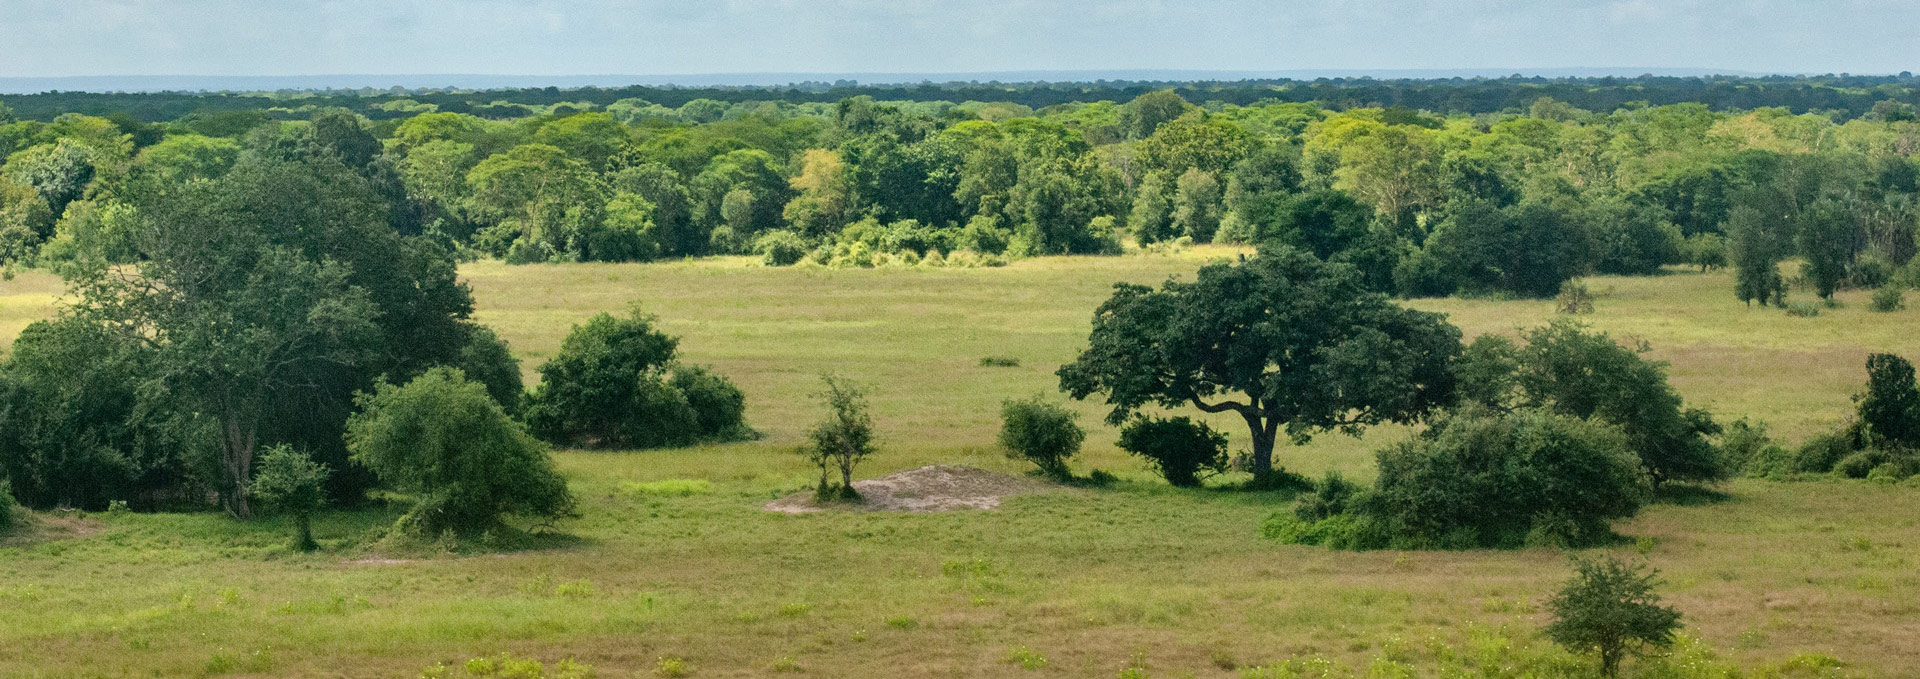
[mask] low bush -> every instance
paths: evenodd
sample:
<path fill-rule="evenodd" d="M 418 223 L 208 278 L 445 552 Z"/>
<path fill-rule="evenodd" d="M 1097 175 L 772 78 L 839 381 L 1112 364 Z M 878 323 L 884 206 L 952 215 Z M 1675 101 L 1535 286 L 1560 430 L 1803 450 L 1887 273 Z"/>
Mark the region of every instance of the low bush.
<path fill-rule="evenodd" d="M 1202 472 L 1218 473 L 1226 469 L 1226 434 L 1215 431 L 1203 422 L 1196 422 L 1187 417 L 1160 418 L 1142 416 L 1135 419 L 1123 428 L 1119 442 L 1119 448 L 1146 459 L 1172 486 L 1195 487 L 1200 485 Z"/>
<path fill-rule="evenodd" d="M 326 466 L 315 462 L 307 455 L 285 445 L 277 445 L 267 450 L 257 462 L 249 490 L 270 511 L 288 515 L 294 522 L 293 548 L 300 551 L 312 551 L 318 547 L 312 536 L 311 518 L 325 503 L 324 484 L 331 472 Z"/>
<path fill-rule="evenodd" d="M 659 448 L 752 438 L 754 434 L 744 423 L 744 396 L 729 380 L 705 368 L 676 364 L 678 339 L 657 331 L 654 318 L 635 309 L 624 319 L 603 313 L 574 328 L 553 358 L 541 366 L 542 382 L 529 399 L 526 419 L 533 432 L 545 440 L 564 445 L 591 447 Z"/>
<path fill-rule="evenodd" d="M 1797 301 L 1786 303 L 1784 308 L 1787 315 L 1795 317 L 1801 317 L 1806 318 L 1817 317 L 1820 313 L 1820 306 L 1814 302 Z"/>
<path fill-rule="evenodd" d="M 1634 515 L 1649 495 L 1650 482 L 1615 426 L 1537 410 L 1523 410 L 1505 414 L 1458 413 L 1439 419 L 1425 434 L 1378 452 L 1380 475 L 1372 491 L 1361 491 L 1333 478 L 1320 483 L 1315 493 L 1300 500 L 1291 514 L 1275 515 L 1262 530 L 1270 537 L 1286 542 L 1358 549 L 1516 547 L 1530 544 L 1593 545 L 1611 536 L 1609 521 Z"/>
<path fill-rule="evenodd" d="M 1643 566 L 1630 565 L 1612 557 L 1586 561 L 1576 557 L 1573 562 L 1577 572 L 1546 605 L 1554 620 L 1544 630 L 1548 638 L 1577 654 L 1591 652 L 1599 657 L 1602 677 L 1617 677 L 1622 659 L 1644 647 L 1665 648 L 1672 646 L 1680 626 L 1681 613 L 1662 604 L 1656 591 L 1658 572 L 1645 572 Z"/>
<path fill-rule="evenodd" d="M 386 382 L 356 400 L 360 410 L 347 420 L 346 444 L 353 461 L 370 469 L 390 488 L 414 495 L 415 507 L 399 520 L 402 527 L 417 534 L 434 535 L 448 530 L 457 534 L 478 534 L 497 527 L 506 514 L 545 520 L 570 515 L 575 503 L 546 448 L 500 408 L 478 383 L 468 381 L 458 369 L 433 368 L 401 387 Z"/>
<path fill-rule="evenodd" d="M 1002 411 L 1003 425 L 997 441 L 1010 458 L 1023 459 L 1035 464 L 1043 474 L 1056 479 L 1071 478 L 1067 460 L 1078 452 L 1085 438 L 1085 432 L 1076 424 L 1077 414 L 1040 396 L 1028 399 L 1004 401 Z"/>
<path fill-rule="evenodd" d="M 1865 450 L 1851 453 L 1840 459 L 1833 467 L 1833 472 L 1847 478 L 1864 479 L 1878 466 L 1886 459 L 1883 453 L 1873 450 Z"/>
<path fill-rule="evenodd" d="M 1794 457 L 1793 471 L 1803 473 L 1827 473 L 1832 471 L 1839 461 L 1854 452 L 1856 448 L 1851 431 L 1843 431 L 1823 433 L 1812 436 L 1801 445 Z"/>
<path fill-rule="evenodd" d="M 798 234 L 788 230 L 774 230 L 763 233 L 755 239 L 751 250 L 762 257 L 762 263 L 768 266 L 789 266 L 797 263 L 807 256 L 808 250 L 805 240 Z"/>
<path fill-rule="evenodd" d="M 979 366 L 984 367 L 1018 367 L 1022 364 L 1018 358 L 1003 356 L 990 356 L 979 359 Z"/>
<path fill-rule="evenodd" d="M 1869 305 L 1871 311 L 1883 313 L 1904 310 L 1904 291 L 1898 287 L 1889 286 L 1880 288 L 1873 293 Z"/>
<path fill-rule="evenodd" d="M 1731 468 L 1746 476 L 1761 478 L 1779 478 L 1795 472 L 1794 455 L 1773 441 L 1768 434 L 1764 423 L 1743 418 L 1728 425 L 1720 436 L 1719 443 L 1721 454 Z"/>

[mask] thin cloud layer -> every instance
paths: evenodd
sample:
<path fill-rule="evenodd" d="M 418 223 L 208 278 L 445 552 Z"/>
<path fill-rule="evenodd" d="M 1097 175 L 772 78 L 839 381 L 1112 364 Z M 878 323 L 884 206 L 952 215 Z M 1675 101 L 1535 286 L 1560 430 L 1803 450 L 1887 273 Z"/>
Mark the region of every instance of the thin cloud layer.
<path fill-rule="evenodd" d="M 1914 69 L 1920 62 L 1920 4 L 1909 0 L 1316 0 L 1087 0 L 672 0 L 0 0 L 0 76 L 134 74 L 500 73 L 505 74 L 804 72 L 957 72 L 1094 69 L 1220 69 L 1224 70 L 1534 68 L 1594 66 L 1698 67 L 1748 71 L 1880 73 Z"/>

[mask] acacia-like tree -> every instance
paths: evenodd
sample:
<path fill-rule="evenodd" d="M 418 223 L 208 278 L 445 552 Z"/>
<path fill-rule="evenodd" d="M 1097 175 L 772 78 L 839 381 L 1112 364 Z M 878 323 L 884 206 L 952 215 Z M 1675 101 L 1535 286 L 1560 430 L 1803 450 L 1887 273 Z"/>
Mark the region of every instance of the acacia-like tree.
<path fill-rule="evenodd" d="M 1283 425 L 1294 442 L 1303 443 L 1316 433 L 1335 430 L 1354 435 L 1377 422 L 1415 422 L 1450 399 L 1454 381 L 1448 365 L 1461 350 L 1460 333 L 1439 314 L 1400 308 L 1381 294 L 1369 292 L 1352 266 L 1325 263 L 1297 249 L 1277 248 L 1234 263 L 1216 263 L 1200 269 L 1195 282 L 1168 281 L 1158 290 L 1137 284 L 1118 284 L 1114 295 L 1096 310 L 1088 346 L 1076 361 L 1058 370 L 1061 388 L 1079 399 L 1102 393 L 1112 408 L 1107 420 L 1118 425 L 1143 406 L 1194 407 L 1209 413 L 1235 412 L 1245 420 L 1252 437 L 1252 471 L 1260 483 L 1273 479 L 1272 453 Z"/>
<path fill-rule="evenodd" d="M 860 497 L 850 484 L 854 466 L 875 451 L 874 437 L 864 389 L 857 384 L 837 376 L 827 374 L 824 378 L 825 390 L 819 394 L 830 410 L 829 416 L 808 431 L 808 443 L 800 452 L 819 467 L 822 479 L 816 489 L 816 498 L 822 500 L 856 500 Z M 842 480 L 838 486 L 832 485 L 829 478 L 829 469 L 838 469 Z"/>

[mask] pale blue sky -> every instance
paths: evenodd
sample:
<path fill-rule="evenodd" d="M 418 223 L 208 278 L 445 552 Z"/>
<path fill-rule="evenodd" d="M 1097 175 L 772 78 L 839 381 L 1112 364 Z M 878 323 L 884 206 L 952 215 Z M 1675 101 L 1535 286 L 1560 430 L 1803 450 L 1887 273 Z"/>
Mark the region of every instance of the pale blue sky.
<path fill-rule="evenodd" d="M 648 74 L 767 72 L 896 72 L 941 73 L 1020 70 L 1209 69 L 1225 70 L 1625 67 L 1683 67 L 1749 71 L 1885 73 L 1920 69 L 1920 0 L 977 0 L 0 0 L 0 77 L 124 74 L 272 75 L 357 73 Z"/>

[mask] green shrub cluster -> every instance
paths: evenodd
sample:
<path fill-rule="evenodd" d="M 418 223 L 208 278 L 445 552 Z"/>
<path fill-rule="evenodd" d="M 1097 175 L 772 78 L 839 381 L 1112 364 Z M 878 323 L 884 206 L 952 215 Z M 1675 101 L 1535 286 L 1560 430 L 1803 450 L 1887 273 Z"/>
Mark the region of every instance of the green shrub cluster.
<path fill-rule="evenodd" d="M 1616 426 L 1540 410 L 1524 409 L 1509 413 L 1465 412 L 1445 416 L 1418 437 L 1378 452 L 1380 474 L 1373 488 L 1361 489 L 1333 475 L 1318 484 L 1314 492 L 1298 500 L 1292 511 L 1271 516 L 1262 531 L 1267 537 L 1292 544 L 1314 544 L 1347 549 L 1424 549 L 1509 548 L 1535 544 L 1592 545 L 1611 537 L 1609 521 L 1634 515 L 1650 495 L 1650 482 Z"/>
<path fill-rule="evenodd" d="M 1168 418 L 1138 416 L 1124 427 L 1118 444 L 1120 448 L 1145 459 L 1172 485 L 1179 487 L 1198 487 L 1204 474 L 1216 474 L 1225 471 L 1227 438 L 1224 433 L 1216 432 L 1203 422 L 1195 422 L 1184 416 Z"/>
<path fill-rule="evenodd" d="M 637 310 L 622 318 L 603 313 L 574 328 L 554 357 L 540 367 L 542 383 L 531 396 L 526 421 L 540 438 L 562 445 L 615 448 L 652 448 L 682 446 L 701 442 L 743 440 L 755 435 L 744 423 L 745 396 L 729 380 L 705 368 L 676 363 L 678 340 L 656 330 L 654 318 Z"/>
<path fill-rule="evenodd" d="M 1010 458 L 1023 459 L 1036 465 L 1041 473 L 1058 480 L 1071 479 L 1068 459 L 1078 452 L 1085 438 L 1085 432 L 1076 423 L 1077 413 L 1037 395 L 1029 399 L 1004 401 L 1002 410 L 1003 426 L 997 441 Z"/>
<path fill-rule="evenodd" d="M 1790 454 L 1766 438 L 1763 426 L 1747 426 L 1727 432 L 1720 445 L 1729 459 L 1738 461 L 1747 476 L 1785 480 L 1801 475 L 1831 474 L 1845 478 L 1898 482 L 1920 474 L 1920 386 L 1916 385 L 1914 368 L 1906 359 L 1890 354 L 1873 354 L 1867 361 L 1868 383 L 1866 391 L 1856 397 L 1857 407 L 1854 419 L 1838 429 L 1811 436 Z"/>
<path fill-rule="evenodd" d="M 17 520 L 15 516 L 18 505 L 11 493 L 10 482 L 0 479 L 0 538 L 8 535 L 13 531 Z"/>

